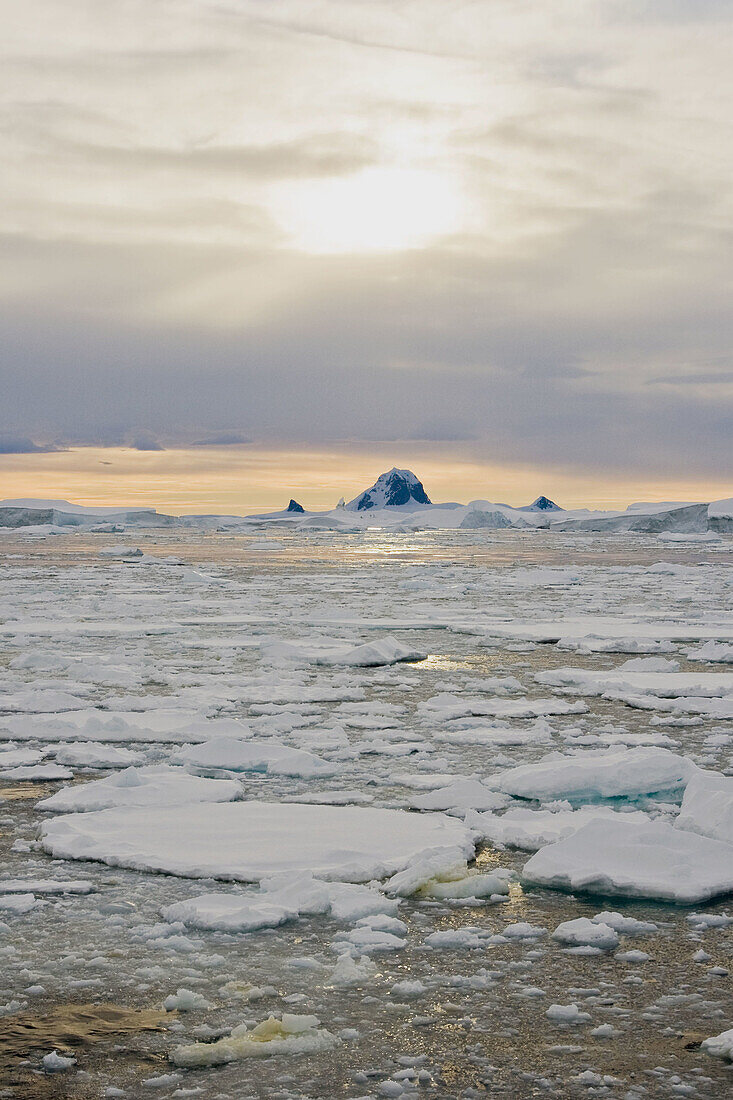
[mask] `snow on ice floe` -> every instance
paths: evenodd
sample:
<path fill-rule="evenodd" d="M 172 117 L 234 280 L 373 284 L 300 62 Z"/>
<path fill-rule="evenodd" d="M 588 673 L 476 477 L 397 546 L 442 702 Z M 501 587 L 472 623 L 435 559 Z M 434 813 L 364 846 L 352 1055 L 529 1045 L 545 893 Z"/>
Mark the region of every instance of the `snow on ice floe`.
<path fill-rule="evenodd" d="M 218 770 L 263 772 L 270 775 L 308 778 L 332 776 L 338 769 L 338 765 L 334 765 L 307 751 L 291 748 L 277 741 L 245 741 L 227 737 L 218 737 L 211 741 L 192 746 L 177 754 L 176 760 L 199 771 Z"/>
<path fill-rule="evenodd" d="M 450 850 L 465 859 L 474 853 L 472 833 L 456 820 L 441 814 L 421 815 L 397 810 L 252 801 L 165 807 L 112 809 L 59 817 L 42 823 L 42 846 L 55 857 L 96 860 L 115 866 L 194 877 L 209 877 L 256 882 L 280 872 L 310 871 L 320 878 L 358 883 L 383 878 L 403 870 L 431 849 Z"/>
<path fill-rule="evenodd" d="M 682 904 L 704 901 L 733 891 L 733 846 L 678 829 L 660 820 L 644 823 L 628 822 L 619 814 L 617 821 L 599 820 L 591 822 L 564 839 L 544 847 L 534 854 L 524 866 L 522 876 L 525 882 L 566 890 L 654 899 Z"/>
<path fill-rule="evenodd" d="M 430 811 L 448 811 L 457 815 L 464 814 L 469 810 L 491 810 L 504 807 L 508 801 L 506 797 L 491 790 L 478 780 L 470 779 L 460 779 L 448 785 L 418 796 L 411 800 L 412 808 Z"/>
<path fill-rule="evenodd" d="M 464 821 L 483 838 L 500 847 L 510 847 L 533 851 L 571 835 L 591 821 L 602 820 L 614 821 L 620 816 L 617 811 L 605 806 L 582 806 L 578 809 L 542 810 L 533 810 L 522 808 L 510 809 L 502 815 L 491 813 L 468 813 Z M 623 813 L 624 820 L 641 824 L 649 820 L 649 815 L 641 811 Z"/>
<path fill-rule="evenodd" d="M 30 740 L 108 743 L 145 743 L 182 744 L 209 740 L 215 736 L 242 736 L 247 734 L 248 728 L 246 724 L 230 718 L 218 718 L 208 719 L 193 711 L 165 708 L 140 711 L 102 711 L 91 708 L 61 715 L 45 715 L 41 718 L 11 717 L 4 720 L 7 737 L 22 741 Z M 4 736 L 4 731 L 0 729 L 0 739 Z"/>
<path fill-rule="evenodd" d="M 261 643 L 260 648 L 264 656 L 277 660 L 310 661 L 316 665 L 333 666 L 374 667 L 406 662 L 418 662 L 427 659 L 427 653 L 406 645 L 390 635 L 369 642 L 356 645 L 319 646 L 315 647 L 297 643 L 268 641 Z"/>
<path fill-rule="evenodd" d="M 717 641 L 733 641 L 733 620 L 729 617 L 718 617 L 714 622 L 708 619 L 668 620 L 652 618 L 644 620 L 615 616 L 593 615 L 563 616 L 548 620 L 518 617 L 502 621 L 489 619 L 462 624 L 460 628 L 479 635 L 504 640 L 557 644 L 562 648 L 570 648 L 579 644 L 606 643 L 621 643 L 618 652 L 638 652 L 633 646 L 638 643 Z"/>
<path fill-rule="evenodd" d="M 258 892 L 245 894 L 207 893 L 164 907 L 161 913 L 167 921 L 180 922 L 192 927 L 228 932 L 248 932 L 267 927 L 274 927 L 303 915 L 329 914 L 336 919 L 352 923 L 373 915 L 394 916 L 398 903 L 373 888 L 352 883 L 330 882 L 314 878 L 307 870 L 296 874 L 282 873 L 262 881 Z"/>
<path fill-rule="evenodd" d="M 613 798 L 633 798 L 654 793 L 682 790 L 697 769 L 692 761 L 663 748 L 653 747 L 640 747 L 631 749 L 589 750 L 570 757 L 554 752 L 537 763 L 522 765 L 509 769 L 491 780 L 491 786 L 514 797 L 544 801 L 566 799 L 572 802 L 584 802 Z"/>
<path fill-rule="evenodd" d="M 677 827 L 720 840 L 733 845 L 733 777 L 727 777 L 706 771 L 700 771 L 692 776 L 686 787 L 679 816 L 675 823 Z"/>
<path fill-rule="evenodd" d="M 428 720 L 447 722 L 470 717 L 533 718 L 540 718 L 544 716 L 586 713 L 588 708 L 583 702 L 554 698 L 533 699 L 525 698 L 508 698 L 498 697 L 486 699 L 465 697 L 443 692 L 426 700 L 418 705 L 418 712 Z"/>
<path fill-rule="evenodd" d="M 39 809 L 61 813 L 92 812 L 115 807 L 157 807 L 161 805 L 176 806 L 199 802 L 216 803 L 230 801 L 240 796 L 241 788 L 238 782 L 226 779 L 208 779 L 189 774 L 184 769 L 161 765 L 140 768 L 130 767 L 116 774 L 87 783 L 65 788 L 38 803 Z"/>
<path fill-rule="evenodd" d="M 729 695 L 733 697 L 733 672 L 697 673 L 661 671 L 638 671 L 619 669 L 609 672 L 593 669 L 562 668 L 537 673 L 535 678 L 539 684 L 562 688 L 569 688 L 587 694 L 604 695 L 617 698 L 629 694 L 648 694 L 663 698 L 689 697 L 712 698 Z"/>

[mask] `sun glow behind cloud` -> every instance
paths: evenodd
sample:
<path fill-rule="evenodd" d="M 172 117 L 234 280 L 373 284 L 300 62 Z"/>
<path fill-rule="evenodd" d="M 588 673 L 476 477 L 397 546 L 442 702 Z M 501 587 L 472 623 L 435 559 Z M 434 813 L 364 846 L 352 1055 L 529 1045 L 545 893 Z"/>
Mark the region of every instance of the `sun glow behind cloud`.
<path fill-rule="evenodd" d="M 466 202 L 459 181 L 442 172 L 419 168 L 387 166 L 373 166 L 344 177 L 283 182 L 273 188 L 270 203 L 273 215 L 287 234 L 290 246 L 313 254 L 337 254 L 373 252 L 391 252 L 423 246 L 439 238 L 460 231 L 467 218 Z"/>

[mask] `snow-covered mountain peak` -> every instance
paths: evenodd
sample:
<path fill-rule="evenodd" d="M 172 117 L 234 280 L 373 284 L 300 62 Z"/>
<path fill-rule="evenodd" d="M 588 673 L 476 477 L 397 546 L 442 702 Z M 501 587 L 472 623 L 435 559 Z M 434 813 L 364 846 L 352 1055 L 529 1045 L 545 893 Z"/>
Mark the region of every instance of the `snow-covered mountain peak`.
<path fill-rule="evenodd" d="M 411 506 L 431 504 L 422 484 L 413 472 L 394 468 L 380 475 L 374 485 L 348 503 L 345 508 L 352 511 L 360 511 L 374 508 Z"/>

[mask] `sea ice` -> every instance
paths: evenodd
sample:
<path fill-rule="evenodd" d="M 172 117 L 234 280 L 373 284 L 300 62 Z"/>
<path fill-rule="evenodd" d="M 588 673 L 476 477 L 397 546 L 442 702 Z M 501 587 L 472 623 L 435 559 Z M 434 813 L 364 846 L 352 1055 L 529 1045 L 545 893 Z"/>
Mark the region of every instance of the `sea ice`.
<path fill-rule="evenodd" d="M 552 934 L 552 939 L 569 946 L 586 946 L 595 947 L 605 951 L 613 949 L 619 945 L 619 938 L 615 930 L 605 923 L 583 917 L 561 923 Z"/>
<path fill-rule="evenodd" d="M 462 779 L 448 785 L 413 798 L 411 804 L 414 808 L 422 810 L 438 810 L 449 811 L 457 815 L 464 814 L 469 810 L 492 810 L 504 807 L 507 803 L 507 797 L 491 790 L 478 780 Z"/>
<path fill-rule="evenodd" d="M 633 798 L 652 793 L 682 789 L 697 769 L 692 760 L 658 747 L 588 751 L 570 757 L 554 753 L 535 764 L 520 765 L 493 779 L 492 786 L 516 797 L 541 800 L 564 799 L 577 802 L 620 797 Z"/>
<path fill-rule="evenodd" d="M 715 1036 L 705 1039 L 701 1045 L 701 1049 L 712 1056 L 733 1062 L 733 1028 Z"/>
<path fill-rule="evenodd" d="M 189 876 L 259 881 L 277 872 L 309 870 L 319 877 L 350 882 L 362 882 L 388 877 L 416 862 L 430 849 L 451 849 L 454 860 L 473 856 L 474 846 L 470 831 L 457 821 L 442 814 L 427 815 L 367 807 L 340 807 L 252 801 L 165 807 L 113 809 L 58 817 L 42 824 L 42 846 L 56 857 L 98 860 L 110 865 Z"/>
<path fill-rule="evenodd" d="M 284 1013 L 280 1019 L 271 1016 L 250 1031 L 247 1024 L 241 1024 L 233 1029 L 230 1035 L 211 1043 L 201 1042 L 175 1048 L 169 1058 L 175 1065 L 186 1068 L 220 1065 L 248 1058 L 257 1058 L 287 1054 L 291 1055 L 313 1053 L 330 1049 L 338 1043 L 337 1037 L 319 1026 L 320 1022 L 317 1017 L 306 1015 L 301 1016 Z"/>
<path fill-rule="evenodd" d="M 698 771 L 690 780 L 685 790 L 680 813 L 675 823 L 678 828 L 687 830 L 720 840 L 733 845 L 733 777 L 722 776 L 706 771 Z"/>
<path fill-rule="evenodd" d="M 105 810 L 114 807 L 153 807 L 183 805 L 199 802 L 226 802 L 240 797 L 241 789 L 239 783 L 233 780 L 208 779 L 190 775 L 184 769 L 161 765 L 140 768 L 128 768 L 116 774 L 84 784 L 64 788 L 38 803 L 38 808 L 47 811 L 67 813 Z"/>
<path fill-rule="evenodd" d="M 572 810 L 533 810 L 521 808 L 510 809 L 501 816 L 490 812 L 484 813 L 468 812 L 464 822 L 482 837 L 497 845 L 533 851 L 571 835 L 590 821 L 601 820 L 615 821 L 620 815 L 610 807 L 591 805 Z M 649 820 L 648 815 L 640 810 L 622 814 L 624 819 L 641 823 Z"/>
<path fill-rule="evenodd" d="M 210 741 L 184 749 L 175 757 L 178 761 L 199 771 L 218 770 L 264 772 L 268 774 L 305 778 L 332 776 L 339 768 L 306 751 L 289 747 L 277 741 L 248 741 L 227 737 L 217 737 Z"/>
<path fill-rule="evenodd" d="M 642 824 L 626 822 L 621 814 L 615 823 L 604 820 L 593 821 L 563 840 L 542 848 L 525 864 L 522 875 L 526 882 L 567 890 L 581 890 L 599 894 L 649 898 L 686 904 L 733 892 L 733 847 L 719 841 L 689 833 L 658 820 Z"/>

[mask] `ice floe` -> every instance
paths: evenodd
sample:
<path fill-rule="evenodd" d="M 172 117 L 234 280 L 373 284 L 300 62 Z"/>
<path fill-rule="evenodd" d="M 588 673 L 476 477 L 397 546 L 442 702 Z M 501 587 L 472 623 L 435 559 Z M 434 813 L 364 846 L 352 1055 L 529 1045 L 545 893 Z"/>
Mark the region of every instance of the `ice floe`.
<path fill-rule="evenodd" d="M 613 824 L 607 820 L 592 821 L 566 838 L 538 850 L 524 866 L 522 876 L 526 882 L 568 890 L 579 890 L 598 894 L 650 898 L 684 904 L 689 904 L 733 892 L 733 846 L 681 830 L 659 820 L 642 824 L 627 822 L 620 816 Z"/>
<path fill-rule="evenodd" d="M 403 870 L 432 848 L 451 849 L 465 858 L 473 854 L 474 845 L 470 831 L 456 820 L 440 814 L 423 815 L 368 807 L 341 807 L 250 801 L 115 809 L 57 817 L 42 824 L 42 844 L 55 857 L 103 861 L 111 865 L 188 876 L 259 881 L 281 871 L 294 872 L 308 870 L 319 877 L 350 882 L 362 882 L 384 878 Z"/>

